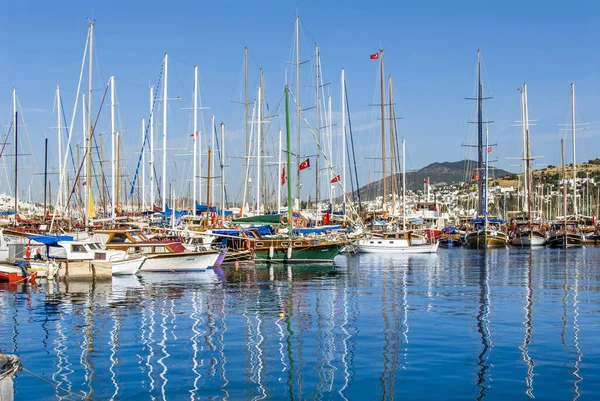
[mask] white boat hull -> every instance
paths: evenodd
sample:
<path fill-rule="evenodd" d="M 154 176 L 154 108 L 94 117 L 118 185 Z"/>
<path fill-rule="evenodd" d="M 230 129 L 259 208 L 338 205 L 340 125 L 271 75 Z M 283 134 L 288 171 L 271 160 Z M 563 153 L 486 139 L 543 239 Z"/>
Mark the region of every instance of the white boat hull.
<path fill-rule="evenodd" d="M 439 245 L 438 241 L 434 244 L 418 245 L 409 245 L 408 240 L 397 239 L 390 243 L 391 241 L 366 239 L 367 240 L 360 240 L 355 246 L 356 251 L 359 253 L 393 254 L 419 254 L 436 253 Z"/>
<path fill-rule="evenodd" d="M 141 267 L 140 272 L 196 272 L 205 271 L 213 266 L 219 257 L 219 252 L 214 252 L 192 253 L 164 254 L 152 255 L 148 257 Z"/>
<path fill-rule="evenodd" d="M 119 275 L 132 275 L 136 274 L 146 260 L 145 256 L 139 258 L 127 259 L 120 261 L 115 261 L 111 262 L 112 264 L 112 276 Z"/>

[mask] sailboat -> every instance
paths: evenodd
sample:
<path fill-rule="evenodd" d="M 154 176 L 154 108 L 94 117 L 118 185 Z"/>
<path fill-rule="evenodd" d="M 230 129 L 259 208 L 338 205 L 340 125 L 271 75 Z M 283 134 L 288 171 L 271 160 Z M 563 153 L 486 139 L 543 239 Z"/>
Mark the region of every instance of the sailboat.
<path fill-rule="evenodd" d="M 504 222 L 500 219 L 490 219 L 488 215 L 487 203 L 488 187 L 488 157 L 490 149 L 488 145 L 488 132 L 486 128 L 486 137 L 485 170 L 483 166 L 484 163 L 483 156 L 484 149 L 483 144 L 483 114 L 482 110 L 483 92 L 483 88 L 481 80 L 481 73 L 480 50 L 478 50 L 477 57 L 477 96 L 475 99 L 477 102 L 478 151 L 478 212 L 479 218 L 473 220 L 473 229 L 465 235 L 468 248 L 482 249 L 506 247 L 508 237 L 502 229 Z M 481 174 L 482 170 L 486 171 L 483 178 Z"/>
<path fill-rule="evenodd" d="M 515 221 L 512 233 L 512 237 L 510 241 L 512 245 L 524 247 L 527 246 L 543 246 L 546 242 L 546 237 L 541 228 L 541 222 L 532 221 L 531 210 L 531 200 L 532 184 L 530 144 L 528 112 L 527 95 L 527 83 L 524 83 L 521 92 L 522 120 L 523 142 L 523 159 L 525 166 L 525 198 L 527 215 L 525 220 Z"/>
<path fill-rule="evenodd" d="M 563 196 L 563 221 L 560 221 L 553 224 L 548 240 L 549 246 L 555 248 L 577 248 L 583 246 L 584 238 L 577 228 L 576 220 L 570 224 L 569 224 L 567 216 L 567 196 L 565 167 L 564 156 L 564 140 L 561 140 L 562 166 Z"/>
<path fill-rule="evenodd" d="M 261 236 L 255 231 L 251 231 L 246 240 L 246 247 L 254 252 L 257 261 L 280 261 L 284 263 L 332 263 L 334 258 L 347 243 L 342 240 L 323 238 L 311 238 L 295 237 L 293 223 L 294 219 L 293 210 L 291 206 L 293 201 L 291 175 L 292 168 L 291 159 L 291 141 L 289 107 L 289 89 L 286 85 L 285 92 L 287 164 L 286 169 L 286 179 L 288 200 L 287 215 L 280 216 L 274 215 L 274 219 L 287 223 L 288 232 L 287 236 Z M 279 223 L 275 221 L 272 225 Z"/>

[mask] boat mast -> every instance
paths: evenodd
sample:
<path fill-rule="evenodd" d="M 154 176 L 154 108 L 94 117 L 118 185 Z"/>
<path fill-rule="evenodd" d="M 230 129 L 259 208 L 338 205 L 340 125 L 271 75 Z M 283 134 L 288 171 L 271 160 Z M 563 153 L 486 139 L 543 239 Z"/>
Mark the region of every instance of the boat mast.
<path fill-rule="evenodd" d="M 197 103 L 198 97 L 198 67 L 194 65 L 194 80 L 193 117 L 193 167 L 192 190 L 193 194 L 192 199 L 192 215 L 195 216 L 196 214 L 196 204 L 197 188 L 196 177 L 198 176 L 197 169 L 197 143 L 198 139 L 197 120 L 197 113 L 198 107 Z"/>
<path fill-rule="evenodd" d="M 162 200 L 162 211 L 165 212 L 166 208 L 166 184 L 167 180 L 166 173 L 166 166 L 167 162 L 166 158 L 167 140 L 167 105 L 168 97 L 167 99 L 168 89 L 168 55 L 169 54 L 165 53 L 164 58 L 164 71 L 163 94 L 163 138 L 163 146 L 162 169 L 162 186 L 161 184 L 162 190 L 161 196 Z"/>
<path fill-rule="evenodd" d="M 328 144 L 329 150 L 328 154 L 329 164 L 330 165 L 328 171 L 333 172 L 332 165 L 333 161 L 332 138 L 332 97 L 329 93 L 328 100 L 328 128 L 327 126 L 328 134 Z M 329 207 L 333 208 L 333 188 L 334 188 L 330 182 L 328 182 L 329 192 Z M 329 174 L 332 175 L 334 174 Z"/>
<path fill-rule="evenodd" d="M 249 165 L 249 124 L 249 120 L 248 105 L 249 107 L 248 98 L 248 49 L 246 46 L 244 49 L 244 56 L 245 78 L 245 99 L 244 103 L 245 115 L 245 136 L 246 154 L 245 152 L 246 160 L 246 164 Z M 248 187 L 249 186 L 245 185 L 244 194 L 244 201 L 241 208 L 243 213 L 245 200 L 248 195 Z"/>
<path fill-rule="evenodd" d="M 282 174 L 280 175 L 283 176 L 282 167 L 282 162 L 281 158 L 282 150 L 282 130 L 279 130 L 279 144 L 278 165 L 278 174 Z M 282 183 L 279 183 L 278 187 L 277 206 L 277 214 L 280 214 L 281 210 L 281 191 Z"/>
<path fill-rule="evenodd" d="M 300 172 L 299 168 L 301 161 L 301 114 L 300 95 L 301 91 L 300 80 L 300 57 L 299 52 L 300 48 L 299 39 L 299 16 L 296 16 L 295 35 L 296 33 L 296 85 L 296 111 L 297 133 L 297 166 L 296 170 L 297 178 L 297 198 L 299 203 L 298 208 L 301 204 L 300 200 L 301 198 L 301 189 Z M 293 209 L 293 203 L 291 198 L 288 198 L 288 208 Z M 288 164 L 288 176 L 289 174 L 290 167 Z M 288 93 L 289 89 L 287 89 Z"/>
<path fill-rule="evenodd" d="M 484 191 L 483 184 L 484 186 L 482 171 L 483 173 L 483 125 L 482 102 L 482 91 L 481 72 L 480 49 L 478 49 L 477 54 L 477 119 L 478 141 L 478 165 L 477 169 L 478 175 L 478 215 L 482 215 L 484 212 L 484 200 L 483 202 Z"/>
<path fill-rule="evenodd" d="M 45 141 L 45 148 L 44 169 L 44 204 L 43 221 L 46 221 L 47 205 L 47 190 L 48 182 L 47 178 L 48 156 L 48 139 L 46 136 Z"/>
<path fill-rule="evenodd" d="M 288 218 L 288 234 L 291 241 L 293 230 L 293 211 L 292 202 L 291 175 L 291 158 L 290 127 L 289 104 L 289 89 L 286 85 L 285 90 L 286 121 L 286 133 L 287 167 L 287 188 L 288 200 L 287 202 L 288 206 L 287 210 Z"/>
<path fill-rule="evenodd" d="M 220 125 L 221 131 L 221 156 L 220 160 L 221 188 L 221 212 L 222 222 L 225 223 L 225 210 L 226 206 L 225 201 L 225 176 L 224 172 L 225 166 L 225 125 L 222 121 Z"/>
<path fill-rule="evenodd" d="M 567 223 L 567 199 L 566 176 L 565 170 L 564 151 L 564 139 L 561 139 L 561 146 L 562 166 L 562 170 L 563 192 L 563 211 L 564 227 L 565 231 L 566 231 Z"/>
<path fill-rule="evenodd" d="M 394 140 L 393 117 L 393 94 L 392 77 L 391 74 L 388 78 L 388 85 L 389 117 L 389 124 L 390 126 L 389 131 L 390 133 L 389 138 L 390 142 L 391 166 L 391 184 L 392 206 L 392 215 L 396 214 L 395 213 L 395 171 L 394 167 L 395 165 Z"/>
<path fill-rule="evenodd" d="M 486 143 L 485 146 L 486 150 L 485 155 L 485 180 L 484 201 L 484 228 L 487 230 L 488 225 L 488 175 L 489 153 L 489 134 L 488 129 L 486 126 L 485 139 Z M 486 232 L 487 237 L 487 231 Z M 487 239 L 486 242 L 487 245 Z"/>
<path fill-rule="evenodd" d="M 18 114 L 16 100 L 16 88 L 13 87 L 12 91 L 13 105 L 13 114 L 14 118 L 13 122 L 14 136 L 14 151 L 15 162 L 14 164 L 15 168 L 14 177 L 15 175 L 14 184 L 14 209 L 15 217 L 18 213 Z"/>
<path fill-rule="evenodd" d="M 215 150 L 215 139 L 216 135 L 215 128 L 216 130 L 215 123 L 215 119 L 214 115 L 212 115 L 211 120 L 211 148 L 212 152 L 216 151 Z M 214 181 L 215 180 L 211 180 L 207 190 L 210 190 L 211 194 L 210 195 L 210 199 L 215 200 Z M 210 165 L 211 163 L 210 169 L 213 173 L 214 174 L 215 169 L 214 162 L 214 158 L 215 160 L 214 154 L 212 155 L 214 156 L 210 158 Z"/>
<path fill-rule="evenodd" d="M 529 124 L 528 108 L 527 87 L 527 83 L 523 83 L 524 103 L 524 114 L 525 136 L 525 146 L 524 150 L 525 162 L 525 185 L 527 208 L 527 218 L 529 222 L 531 219 L 531 195 L 532 191 L 531 160 L 530 147 Z"/>
<path fill-rule="evenodd" d="M 526 130 L 525 103 L 525 96 L 526 84 L 524 84 L 522 89 L 520 87 L 521 99 L 521 110 L 522 118 L 521 116 L 522 124 L 522 165 L 523 172 L 524 178 L 527 174 L 526 153 Z M 523 208 L 525 208 L 525 199 L 527 199 L 527 187 L 525 184 L 523 195 Z M 527 179 L 525 178 L 524 181 Z M 520 193 L 520 191 L 517 192 Z"/>
<path fill-rule="evenodd" d="M 87 157 L 86 195 L 86 224 L 91 217 L 90 208 L 92 202 L 92 146 L 93 127 L 92 122 L 92 101 L 93 67 L 93 36 L 94 22 L 90 20 L 90 46 L 88 72 L 88 108 L 87 112 L 88 122 L 87 149 L 86 151 Z"/>
<path fill-rule="evenodd" d="M 576 168 L 576 139 L 575 141 L 576 134 L 575 111 L 575 92 L 574 83 L 571 83 L 571 114 L 572 122 L 571 126 L 572 136 L 573 160 L 573 182 L 572 186 L 573 192 L 573 213 L 576 218 L 578 214 L 577 199 L 576 193 L 577 187 L 576 181 L 577 177 Z"/>
<path fill-rule="evenodd" d="M 316 109 L 316 128 L 317 144 L 318 146 L 316 154 L 316 192 L 315 205 L 316 211 L 317 221 L 320 221 L 319 200 L 320 202 L 320 164 L 321 142 L 321 134 L 320 129 L 321 125 L 320 116 L 320 92 L 319 59 L 319 46 L 318 43 L 315 47 L 315 53 L 316 89 L 316 99 L 315 103 Z"/>
<path fill-rule="evenodd" d="M 56 91 L 57 113 L 57 131 L 58 153 L 58 161 L 60 172 L 58 194 L 57 198 L 58 198 L 57 206 L 59 210 L 62 210 L 62 201 L 61 196 L 64 194 L 60 185 L 62 182 L 62 164 L 63 166 L 62 157 L 62 114 L 60 92 L 60 88 L 61 87 L 57 86 Z M 64 199 L 66 199 L 66 193 Z"/>
<path fill-rule="evenodd" d="M 150 204 L 151 210 L 154 210 L 154 204 L 155 200 L 154 195 L 155 172 L 154 159 L 154 87 L 150 86 L 149 90 L 150 94 L 150 113 L 149 120 L 150 150 L 149 161 L 150 173 L 149 177 L 150 183 Z"/>
<path fill-rule="evenodd" d="M 116 153 L 116 142 L 115 119 L 115 77 L 111 75 L 110 80 L 111 102 L 111 196 L 111 217 L 114 219 L 116 216 L 116 182 L 117 176 L 115 151 Z"/>
<path fill-rule="evenodd" d="M 405 140 L 403 137 L 402 144 L 402 212 L 403 216 L 402 223 L 402 228 L 404 232 L 406 229 L 406 179 L 405 152 Z"/>
<path fill-rule="evenodd" d="M 145 178 L 145 168 L 146 170 L 145 161 L 145 155 L 146 151 L 145 148 L 142 154 L 142 158 L 141 163 L 142 167 L 141 176 L 142 198 L 142 211 L 146 211 L 146 201 Z M 145 118 L 142 118 L 141 131 L 141 138 L 142 144 L 144 144 L 145 134 Z"/>
<path fill-rule="evenodd" d="M 346 206 L 346 188 L 345 186 L 346 182 L 345 178 L 346 168 L 346 111 L 345 88 L 345 73 L 343 68 L 341 74 L 341 82 L 342 114 L 341 131 L 342 139 L 342 173 L 341 177 L 342 183 L 342 206 L 344 222 L 346 221 L 346 212 L 345 214 Z"/>
<path fill-rule="evenodd" d="M 261 121 L 262 117 L 261 109 L 262 93 L 262 88 L 259 84 L 258 90 L 257 107 L 257 149 L 256 153 L 257 157 L 256 164 L 256 213 L 260 215 L 261 205 L 261 199 L 260 197 L 261 193 L 260 180 L 261 176 L 260 171 L 260 156 L 261 150 L 262 132 L 262 125 Z"/>
<path fill-rule="evenodd" d="M 381 87 L 381 126 L 382 148 L 382 163 L 383 187 L 382 210 L 382 215 L 385 211 L 386 193 L 386 159 L 385 136 L 385 103 L 384 80 L 384 52 L 380 49 L 379 53 L 380 65 Z"/>

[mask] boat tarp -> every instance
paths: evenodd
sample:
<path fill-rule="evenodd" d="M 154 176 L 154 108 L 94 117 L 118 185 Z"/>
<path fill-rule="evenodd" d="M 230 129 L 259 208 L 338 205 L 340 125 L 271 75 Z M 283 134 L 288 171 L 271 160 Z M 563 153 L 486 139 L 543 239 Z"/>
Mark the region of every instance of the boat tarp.
<path fill-rule="evenodd" d="M 342 229 L 342 225 L 330 225 L 326 226 L 311 228 L 306 228 L 294 229 L 293 232 L 295 234 L 320 234 L 325 233 L 329 231 Z"/>
<path fill-rule="evenodd" d="M 37 235 L 33 235 L 28 237 L 29 240 L 41 243 L 47 246 L 59 246 L 58 243 L 60 241 L 73 241 L 73 237 L 71 236 L 51 236 Z"/>
<path fill-rule="evenodd" d="M 488 223 L 497 224 L 504 224 L 504 220 L 499 218 L 489 218 L 488 221 Z M 472 222 L 474 224 L 483 224 L 483 222 L 484 222 L 482 218 L 475 218 L 477 219 L 473 219 Z"/>
<path fill-rule="evenodd" d="M 211 213 L 217 213 L 218 215 L 222 215 L 223 211 L 219 209 L 214 206 L 207 207 L 206 205 L 202 205 L 197 202 L 196 203 L 196 212 L 205 213 L 207 212 L 207 210 Z M 229 210 L 225 210 L 225 216 L 232 216 L 233 212 Z"/>
<path fill-rule="evenodd" d="M 281 215 L 270 215 L 261 215 L 236 219 L 232 221 L 232 224 L 237 224 L 258 225 L 281 225 L 280 218 L 281 220 Z"/>

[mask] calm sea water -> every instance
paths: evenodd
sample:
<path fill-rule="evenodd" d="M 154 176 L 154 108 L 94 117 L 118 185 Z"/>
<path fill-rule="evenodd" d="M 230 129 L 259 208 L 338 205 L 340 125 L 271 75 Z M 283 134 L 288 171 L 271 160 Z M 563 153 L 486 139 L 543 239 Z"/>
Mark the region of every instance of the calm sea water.
<path fill-rule="evenodd" d="M 535 398 L 544 400 L 597 399 L 600 393 L 600 249 L 575 250 L 503 250 L 497 251 L 441 250 L 438 255 L 389 257 L 371 256 L 339 256 L 333 268 L 311 266 L 227 269 L 189 275 L 116 278 L 112 282 L 0 287 L 0 352 L 19 354 L 25 368 L 62 389 L 58 389 L 24 371 L 15 378 L 15 400 L 75 400 L 85 396 L 92 400 L 301 399 L 369 400 L 374 399 L 514 400 Z"/>

